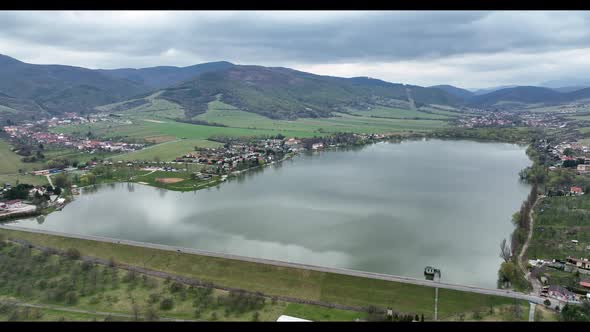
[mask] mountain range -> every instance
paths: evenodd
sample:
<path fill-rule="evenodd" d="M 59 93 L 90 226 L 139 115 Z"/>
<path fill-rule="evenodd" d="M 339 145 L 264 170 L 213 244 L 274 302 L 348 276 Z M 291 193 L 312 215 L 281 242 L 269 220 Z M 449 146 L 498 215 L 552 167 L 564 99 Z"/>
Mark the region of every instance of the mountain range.
<path fill-rule="evenodd" d="M 0 118 L 24 119 L 70 112 L 87 113 L 96 111 L 96 107 L 107 104 L 140 98 L 160 91 L 157 97 L 180 104 L 189 118 L 207 110 L 207 103 L 217 98 L 240 109 L 276 119 L 295 119 L 301 117 L 328 117 L 332 112 L 352 108 L 365 109 L 369 105 L 410 105 L 412 101 L 417 106 L 433 104 L 457 107 L 461 106 L 506 108 L 524 104 L 557 104 L 590 98 L 590 88 L 575 89 L 570 86 L 560 90 L 545 87 L 523 86 L 500 88 L 483 93 L 446 85 L 426 87 L 396 83 L 365 77 L 348 78 L 317 75 L 287 68 L 239 65 L 224 61 L 206 63 L 185 67 L 164 66 L 136 69 L 129 68 L 104 70 L 61 65 L 48 65 L 28 64 L 4 55 L 0 55 Z"/>

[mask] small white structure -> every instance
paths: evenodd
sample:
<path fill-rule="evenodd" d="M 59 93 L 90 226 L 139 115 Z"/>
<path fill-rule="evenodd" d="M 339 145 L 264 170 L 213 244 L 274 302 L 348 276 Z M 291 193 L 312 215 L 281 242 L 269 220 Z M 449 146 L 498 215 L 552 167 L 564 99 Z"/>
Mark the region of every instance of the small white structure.
<path fill-rule="evenodd" d="M 277 320 L 277 322 L 311 322 L 310 320 L 306 320 L 304 319 L 286 315 L 281 315 Z"/>

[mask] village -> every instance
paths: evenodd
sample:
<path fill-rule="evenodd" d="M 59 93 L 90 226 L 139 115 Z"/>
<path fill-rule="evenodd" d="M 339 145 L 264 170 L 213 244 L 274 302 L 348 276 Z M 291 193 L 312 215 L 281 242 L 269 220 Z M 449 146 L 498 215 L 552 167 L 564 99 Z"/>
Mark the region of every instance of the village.
<path fill-rule="evenodd" d="M 566 128 L 568 121 L 553 113 L 539 113 L 524 111 L 487 110 L 474 110 L 479 115 L 456 119 L 456 123 L 459 128 L 484 128 L 507 127 L 516 127 L 523 126 L 537 128 Z"/>
<path fill-rule="evenodd" d="M 102 140 L 78 137 L 61 133 L 51 133 L 48 128 L 64 125 L 71 125 L 102 122 L 112 122 L 117 123 L 130 124 L 129 120 L 122 120 L 117 117 L 113 117 L 103 113 L 93 114 L 83 117 L 75 113 L 64 113 L 62 116 L 34 121 L 26 121 L 18 125 L 14 124 L 3 127 L 3 130 L 12 141 L 19 141 L 37 145 L 42 144 L 55 147 L 70 148 L 76 150 L 90 153 L 94 153 L 99 151 L 114 152 L 132 152 L 142 148 L 146 145 L 141 144 L 122 142 L 115 142 L 111 140 Z"/>

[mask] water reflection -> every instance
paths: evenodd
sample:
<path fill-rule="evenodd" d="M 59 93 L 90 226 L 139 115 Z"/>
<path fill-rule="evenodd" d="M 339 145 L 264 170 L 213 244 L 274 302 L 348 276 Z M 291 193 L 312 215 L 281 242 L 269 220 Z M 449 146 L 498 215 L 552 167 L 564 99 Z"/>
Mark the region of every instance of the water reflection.
<path fill-rule="evenodd" d="M 510 219 L 527 195 L 530 188 L 519 181 L 518 171 L 530 163 L 523 148 L 512 144 L 482 143 L 464 141 L 418 140 L 377 144 L 301 155 L 277 165 L 252 170 L 241 174 L 220 185 L 188 194 L 136 184 L 129 185 L 125 183 L 87 187 L 62 212 L 51 214 L 41 224 L 34 218 L 18 222 L 24 226 L 80 234 L 86 234 L 182 246 L 249 256 L 410 276 L 422 278 L 424 267 L 428 265 L 442 269 L 443 281 L 495 287 L 500 259 L 497 253 L 500 241 L 509 236 L 513 229 Z"/>

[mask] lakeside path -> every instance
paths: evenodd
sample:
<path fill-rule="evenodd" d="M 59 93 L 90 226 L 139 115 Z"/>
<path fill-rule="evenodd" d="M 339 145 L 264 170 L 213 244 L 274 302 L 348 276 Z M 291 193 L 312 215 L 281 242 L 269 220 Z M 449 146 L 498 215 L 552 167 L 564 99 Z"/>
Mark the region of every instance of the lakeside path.
<path fill-rule="evenodd" d="M 14 230 L 67 237 L 95 241 L 105 242 L 140 247 L 144 247 L 167 251 L 180 252 L 198 255 L 243 261 L 270 265 L 338 274 L 365 278 L 382 280 L 437 288 L 441 288 L 487 295 L 492 295 L 527 301 L 540 304 L 544 302 L 544 298 L 538 296 L 507 290 L 491 289 L 473 286 L 447 283 L 386 274 L 338 268 L 325 267 L 296 263 L 249 257 L 220 253 L 188 248 L 149 243 L 95 236 L 91 236 L 75 235 L 66 233 L 4 225 L 0 225 L 1 229 Z"/>
<path fill-rule="evenodd" d="M 533 217 L 533 213 L 535 208 L 538 203 L 544 196 L 538 196 L 535 201 L 529 212 L 529 231 L 525 242 L 518 257 L 518 265 L 526 279 L 530 282 L 533 288 L 531 295 L 535 295 L 540 293 L 541 287 L 542 287 L 539 281 L 535 278 L 531 277 L 531 272 L 526 270 L 523 259 L 525 254 L 527 250 L 531 239 L 532 239 L 534 222 Z"/>

